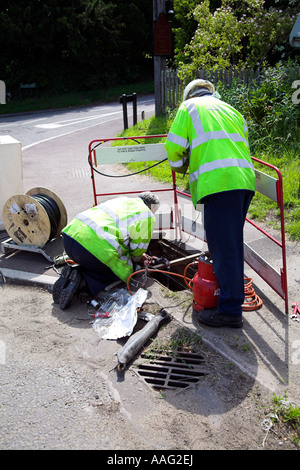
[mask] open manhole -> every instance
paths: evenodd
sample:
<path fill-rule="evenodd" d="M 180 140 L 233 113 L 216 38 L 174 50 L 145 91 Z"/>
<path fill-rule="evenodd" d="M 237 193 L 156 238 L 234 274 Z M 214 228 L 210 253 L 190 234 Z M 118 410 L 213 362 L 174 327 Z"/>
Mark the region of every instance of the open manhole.
<path fill-rule="evenodd" d="M 151 272 L 151 277 L 157 280 L 171 291 L 179 291 L 186 290 L 187 286 L 183 278 L 171 275 L 172 272 L 183 275 L 186 266 L 196 259 L 196 255 L 200 252 L 197 250 L 191 250 L 187 251 L 180 243 L 174 243 L 166 239 L 152 239 L 147 253 L 152 256 L 156 256 L 159 258 L 166 258 L 171 264 L 170 269 L 171 273 L 169 274 L 166 273 L 167 269 L 164 266 L 164 274 L 162 274 L 158 271 L 157 273 Z M 191 266 L 188 273 L 189 277 L 193 277 L 197 270 L 197 267 Z M 154 270 L 157 266 L 151 266 Z M 195 257 L 193 254 L 194 251 Z"/>
<path fill-rule="evenodd" d="M 137 371 L 146 383 L 157 389 L 174 389 L 185 388 L 194 383 L 198 382 L 200 378 L 208 374 L 204 359 L 200 354 L 180 351 L 173 351 L 167 354 L 161 354 L 151 353 L 151 359 L 149 359 L 149 355 L 143 354 L 140 357 L 146 361 L 137 364 Z"/>

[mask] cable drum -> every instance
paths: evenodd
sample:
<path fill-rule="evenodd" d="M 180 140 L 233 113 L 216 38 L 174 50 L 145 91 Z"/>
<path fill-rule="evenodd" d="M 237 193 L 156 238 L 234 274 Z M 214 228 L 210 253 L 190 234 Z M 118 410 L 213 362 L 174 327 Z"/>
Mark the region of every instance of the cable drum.
<path fill-rule="evenodd" d="M 65 207 L 59 197 L 53 192 L 45 188 L 33 188 L 24 195 L 15 195 L 9 198 L 6 202 L 3 209 L 3 220 L 5 229 L 14 242 L 20 245 L 34 245 L 38 247 L 43 247 L 46 243 L 59 236 L 62 229 L 67 223 L 67 215 Z"/>

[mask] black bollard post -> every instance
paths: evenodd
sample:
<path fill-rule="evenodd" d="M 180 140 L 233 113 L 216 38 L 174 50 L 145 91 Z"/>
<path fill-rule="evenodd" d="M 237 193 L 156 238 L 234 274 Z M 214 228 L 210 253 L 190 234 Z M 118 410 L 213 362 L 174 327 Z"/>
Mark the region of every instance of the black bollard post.
<path fill-rule="evenodd" d="M 124 94 L 120 97 L 120 102 L 123 106 L 123 112 L 124 130 L 128 129 L 128 122 L 127 107 L 127 103 L 129 102 L 133 102 L 133 125 L 137 125 L 137 95 L 138 94 L 134 93 L 132 95 L 128 95 Z"/>

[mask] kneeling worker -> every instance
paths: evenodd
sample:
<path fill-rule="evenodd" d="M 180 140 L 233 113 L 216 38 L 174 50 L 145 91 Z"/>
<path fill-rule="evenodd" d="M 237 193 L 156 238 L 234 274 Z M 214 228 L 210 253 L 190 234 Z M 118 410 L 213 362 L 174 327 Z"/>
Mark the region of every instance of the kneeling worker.
<path fill-rule="evenodd" d="M 53 286 L 53 300 L 63 309 L 68 307 L 72 299 L 79 289 L 84 280 L 89 294 L 93 297 L 108 285 L 120 279 L 126 282 L 129 276 L 133 271 L 133 263 L 139 261 L 148 248 L 155 225 L 155 218 L 154 214 L 158 208 L 160 203 L 158 197 L 150 192 L 145 192 L 134 198 L 120 197 L 112 199 L 78 214 L 62 231 L 65 253 L 80 266 L 72 267 L 68 265 L 63 269 L 60 277 Z"/>

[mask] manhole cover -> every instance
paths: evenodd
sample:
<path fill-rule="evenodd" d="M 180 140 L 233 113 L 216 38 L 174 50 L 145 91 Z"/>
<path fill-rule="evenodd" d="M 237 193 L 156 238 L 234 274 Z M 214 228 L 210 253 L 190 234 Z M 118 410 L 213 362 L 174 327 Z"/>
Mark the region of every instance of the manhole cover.
<path fill-rule="evenodd" d="M 203 357 L 199 354 L 179 351 L 172 352 L 164 355 L 151 352 L 151 360 L 147 354 L 142 354 L 141 358 L 147 361 L 137 364 L 137 372 L 144 380 L 148 384 L 152 385 L 153 388 L 162 389 L 172 389 L 185 388 L 194 383 L 198 382 L 201 377 L 207 375 L 208 373 Z"/>

